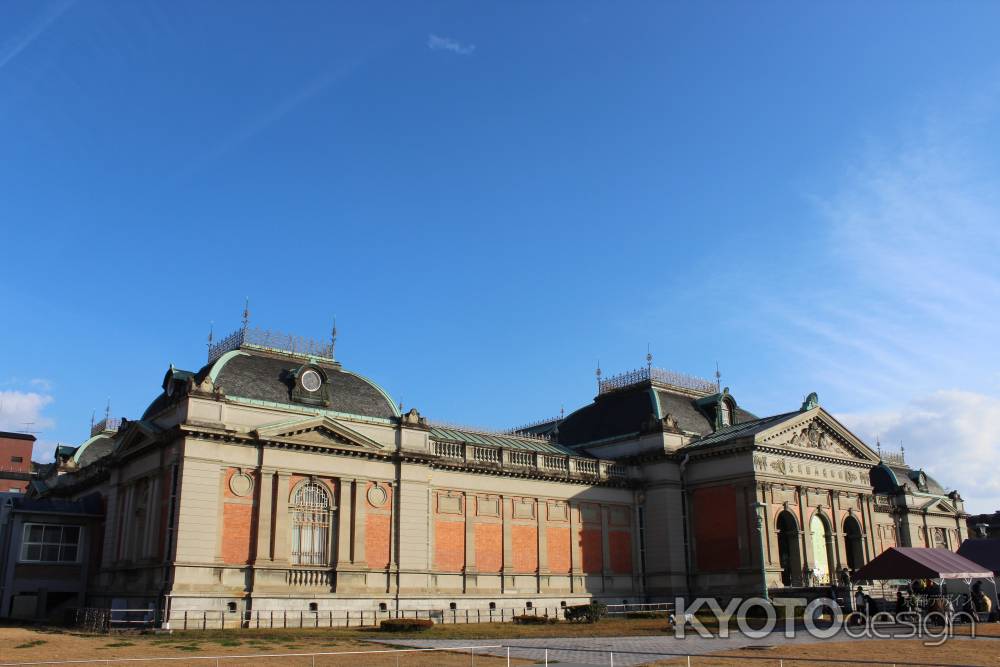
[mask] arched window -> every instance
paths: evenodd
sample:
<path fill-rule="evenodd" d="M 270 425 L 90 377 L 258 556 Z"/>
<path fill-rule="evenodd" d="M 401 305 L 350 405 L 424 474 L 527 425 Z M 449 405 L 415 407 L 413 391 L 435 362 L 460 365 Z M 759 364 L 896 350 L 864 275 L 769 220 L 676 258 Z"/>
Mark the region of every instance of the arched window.
<path fill-rule="evenodd" d="M 299 487 L 295 493 L 291 510 L 292 516 L 292 542 L 291 549 L 292 563 L 299 565 L 320 565 L 328 563 L 331 519 L 331 509 L 328 491 L 320 483 L 309 482 Z"/>
<path fill-rule="evenodd" d="M 724 399 L 720 401 L 721 419 L 721 423 L 723 427 L 731 425 L 733 423 L 732 410 L 729 400 Z"/>

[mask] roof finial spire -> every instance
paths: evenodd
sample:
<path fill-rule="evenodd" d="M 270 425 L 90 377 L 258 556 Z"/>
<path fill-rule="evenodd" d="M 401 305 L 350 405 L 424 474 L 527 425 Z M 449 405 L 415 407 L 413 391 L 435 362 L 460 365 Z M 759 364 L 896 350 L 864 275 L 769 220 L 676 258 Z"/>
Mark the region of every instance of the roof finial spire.
<path fill-rule="evenodd" d="M 560 420 L 564 419 L 565 415 L 565 410 L 564 405 L 561 405 L 560 408 Z"/>
<path fill-rule="evenodd" d="M 721 392 L 721 374 L 718 362 L 716 362 L 716 367 L 715 376 L 716 380 L 717 392 Z"/>
<path fill-rule="evenodd" d="M 597 381 L 598 393 L 600 393 L 601 385 L 601 379 L 602 373 L 599 360 L 598 360 L 596 369 L 595 373 Z"/>
<path fill-rule="evenodd" d="M 96 411 L 92 409 L 92 414 L 90 426 L 91 426 L 91 434 L 93 434 L 93 430 L 96 422 L 95 420 L 96 416 Z"/>
<path fill-rule="evenodd" d="M 876 434 L 876 445 L 879 458 L 881 461 L 882 457 L 881 446 L 880 441 L 879 434 Z"/>
<path fill-rule="evenodd" d="M 647 371 L 651 371 L 653 356 L 651 353 L 651 348 L 649 343 L 647 343 L 647 352 L 646 357 L 647 367 Z"/>
<path fill-rule="evenodd" d="M 109 420 L 111 411 L 111 406 L 110 397 L 108 397 L 107 400 L 105 412 L 105 420 Z"/>
<path fill-rule="evenodd" d="M 250 316 L 249 305 L 249 297 L 246 296 L 244 309 L 242 315 L 242 329 L 245 331 L 248 327 L 249 320 Z"/>
<path fill-rule="evenodd" d="M 333 323 L 331 333 L 331 358 L 336 359 L 335 352 L 335 347 L 338 333 L 337 329 L 336 320 L 336 315 L 333 318 Z"/>
<path fill-rule="evenodd" d="M 210 330 L 208 334 L 207 341 L 207 347 L 211 348 L 214 338 L 214 321 L 210 321 Z"/>

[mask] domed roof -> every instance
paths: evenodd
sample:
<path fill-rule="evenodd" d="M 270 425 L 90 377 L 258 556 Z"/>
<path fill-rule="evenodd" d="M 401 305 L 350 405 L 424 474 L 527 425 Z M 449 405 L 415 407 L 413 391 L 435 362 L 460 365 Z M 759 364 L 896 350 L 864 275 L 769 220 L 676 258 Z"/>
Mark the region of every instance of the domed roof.
<path fill-rule="evenodd" d="M 324 408 L 340 413 L 388 419 L 399 416 L 397 408 L 387 393 L 372 381 L 344 369 L 336 362 L 314 358 L 307 360 L 300 357 L 264 354 L 240 350 L 225 354 L 207 368 L 209 373 L 198 372 L 199 379 L 206 374 L 212 377 L 215 387 L 219 388 L 229 397 L 236 397 L 282 404 L 296 404 L 293 394 L 296 387 L 296 374 L 305 366 L 321 369 L 323 373 L 330 402 Z"/>
<path fill-rule="evenodd" d="M 895 493 L 901 486 L 907 493 L 923 493 L 941 496 L 946 495 L 947 491 L 939 482 L 920 469 L 915 470 L 907 466 L 888 463 L 884 461 L 872 469 L 870 475 L 871 481 L 876 493 Z"/>
<path fill-rule="evenodd" d="M 246 348 L 241 348 L 224 353 L 195 373 L 170 367 L 164 380 L 164 390 L 147 407 L 141 419 L 148 419 L 168 408 L 179 397 L 175 387 L 192 383 L 199 385 L 208 379 L 227 397 L 287 405 L 298 405 L 328 410 L 342 414 L 387 419 L 399 417 L 399 410 L 389 395 L 373 381 L 347 370 L 331 359 L 299 355 L 272 353 Z M 312 396 L 298 388 L 296 377 L 310 368 L 316 370 L 320 378 L 320 389 Z"/>

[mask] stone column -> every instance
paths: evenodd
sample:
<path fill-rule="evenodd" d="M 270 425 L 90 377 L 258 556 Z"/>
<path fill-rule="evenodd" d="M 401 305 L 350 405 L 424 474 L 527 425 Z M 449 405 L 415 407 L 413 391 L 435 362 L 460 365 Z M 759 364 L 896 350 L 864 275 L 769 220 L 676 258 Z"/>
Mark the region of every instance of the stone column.
<path fill-rule="evenodd" d="M 753 500 L 750 496 L 750 488 L 746 483 L 736 486 L 736 495 L 739 506 L 737 510 L 737 527 L 739 562 L 741 567 L 746 567 L 759 559 L 754 554 L 756 543 L 753 539 L 755 532 L 748 523 L 748 512 L 753 511 L 751 507 Z"/>
<path fill-rule="evenodd" d="M 805 572 L 812 570 L 814 560 L 812 546 L 812 534 L 807 517 L 808 513 L 808 491 L 803 491 L 802 487 L 797 487 L 797 496 L 799 508 L 799 514 L 800 532 L 799 543 L 801 551 L 801 569 L 797 574 L 797 578 L 805 585 L 804 576 Z"/>
<path fill-rule="evenodd" d="M 501 592 L 507 591 L 508 577 L 514 575 L 514 563 L 512 539 L 513 506 L 509 514 L 505 511 L 506 497 L 500 496 L 498 500 L 500 506 L 499 511 L 502 529 L 502 561 Z"/>
<path fill-rule="evenodd" d="M 549 569 L 547 543 L 547 528 L 548 500 L 542 499 L 536 502 L 537 556 L 537 592 L 541 595 L 543 588 L 543 576 L 549 574 Z"/>
<path fill-rule="evenodd" d="M 607 591 L 608 587 L 608 582 L 612 573 L 610 565 L 609 517 L 609 508 L 604 504 L 600 505 L 601 519 L 602 559 L 602 591 Z"/>
<path fill-rule="evenodd" d="M 582 559 L 579 530 L 581 525 L 576 519 L 577 513 L 580 507 L 572 505 L 567 499 L 567 507 L 569 514 L 570 538 L 570 556 L 571 592 L 579 593 L 578 577 L 582 575 Z"/>
<path fill-rule="evenodd" d="M 355 480 L 342 478 L 338 480 L 339 504 L 337 511 L 338 521 L 337 544 L 337 556 L 336 563 L 338 568 L 351 564 L 351 550 L 352 522 L 354 510 L 354 504 L 353 500 Z"/>
<path fill-rule="evenodd" d="M 367 480 L 355 479 L 353 485 L 354 536 L 352 547 L 352 561 L 355 565 L 366 566 L 365 540 L 367 508 Z"/>
<path fill-rule="evenodd" d="M 290 472 L 280 471 L 277 474 L 277 482 L 275 491 L 274 534 L 274 561 L 286 565 L 289 561 L 289 541 L 288 508 Z"/>
<path fill-rule="evenodd" d="M 261 469 L 259 476 L 259 484 L 257 508 L 257 529 L 256 562 L 272 561 L 271 543 L 272 539 L 272 522 L 274 499 L 273 495 L 274 479 L 274 471 L 270 469 Z"/>
<path fill-rule="evenodd" d="M 465 537 L 464 541 L 465 551 L 465 565 L 463 579 L 464 588 L 467 593 L 477 587 L 476 574 L 474 519 L 475 508 L 474 505 L 474 496 L 464 492 L 462 498 L 463 502 Z M 475 585 L 470 586 L 470 581 Z"/>

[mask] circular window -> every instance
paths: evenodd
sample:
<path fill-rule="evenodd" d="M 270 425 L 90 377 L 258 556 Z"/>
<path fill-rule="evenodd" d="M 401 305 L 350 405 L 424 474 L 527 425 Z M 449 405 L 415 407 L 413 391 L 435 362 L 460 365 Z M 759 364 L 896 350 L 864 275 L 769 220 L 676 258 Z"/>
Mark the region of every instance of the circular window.
<path fill-rule="evenodd" d="M 311 369 L 304 372 L 301 377 L 301 384 L 304 389 L 310 392 L 315 392 L 321 387 L 322 379 L 317 371 Z"/>

